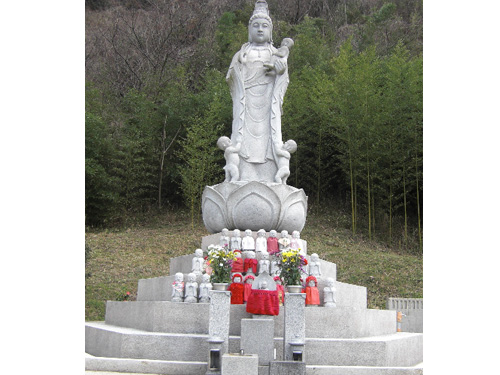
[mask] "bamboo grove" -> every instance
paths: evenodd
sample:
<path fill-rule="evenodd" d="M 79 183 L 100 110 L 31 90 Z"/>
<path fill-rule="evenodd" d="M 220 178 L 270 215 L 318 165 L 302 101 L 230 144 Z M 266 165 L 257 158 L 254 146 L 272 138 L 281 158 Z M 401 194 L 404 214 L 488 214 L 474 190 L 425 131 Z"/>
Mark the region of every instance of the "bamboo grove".
<path fill-rule="evenodd" d="M 359 1 L 354 2 L 326 1 L 311 1 L 312 6 L 300 13 L 286 13 L 280 7 L 281 1 L 268 1 L 274 21 L 274 42 L 277 46 L 284 37 L 291 37 L 296 41 L 289 58 L 290 82 L 284 103 L 283 138 L 297 141 L 298 150 L 292 157 L 289 184 L 307 191 L 311 211 L 322 207 L 345 212 L 349 219 L 345 225 L 353 234 L 382 239 L 390 245 L 421 253 L 423 237 L 423 105 L 422 101 L 423 69 L 421 42 L 421 2 Z M 217 137 L 230 134 L 232 115 L 232 104 L 225 76 L 232 55 L 247 39 L 246 23 L 254 2 L 226 0 L 218 3 L 218 7 L 196 7 L 197 2 L 149 1 L 149 7 L 109 7 L 103 10 L 87 10 L 86 41 L 86 225 L 111 225 L 138 211 L 158 210 L 162 212 L 184 205 L 190 209 L 193 220 L 199 219 L 201 193 L 205 185 L 223 181 L 223 156 L 216 146 Z M 218 15 L 212 25 L 203 11 Z"/>

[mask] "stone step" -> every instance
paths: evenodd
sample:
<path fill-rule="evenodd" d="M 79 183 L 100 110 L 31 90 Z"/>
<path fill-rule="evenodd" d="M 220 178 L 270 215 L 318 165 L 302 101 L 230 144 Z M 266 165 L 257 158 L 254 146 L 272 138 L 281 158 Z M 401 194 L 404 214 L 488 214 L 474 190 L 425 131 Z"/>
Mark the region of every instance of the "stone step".
<path fill-rule="evenodd" d="M 98 357 L 86 354 L 85 359 L 85 371 L 104 371 L 116 373 L 129 373 L 133 372 L 139 374 L 157 374 L 180 375 L 205 374 L 207 367 L 207 362 L 177 361 L 149 360 L 139 359 Z"/>
<path fill-rule="evenodd" d="M 408 367 L 387 367 L 365 366 L 306 366 L 306 374 L 309 375 L 423 375 L 423 363 L 417 364 L 419 365 Z"/>
<path fill-rule="evenodd" d="M 106 324 L 153 332 L 176 333 L 208 334 L 209 314 L 209 304 L 199 303 L 194 304 L 151 301 L 108 301 L 106 308 Z M 306 320 L 306 337 L 323 338 L 351 338 L 382 335 L 397 332 L 396 311 L 344 308 L 327 308 L 321 307 L 309 307 L 305 308 Z M 241 319 L 247 319 L 253 316 L 246 312 L 246 305 L 230 305 L 230 335 L 239 336 L 241 331 Z M 283 337 L 284 309 L 281 307 L 279 315 L 275 317 L 275 337 Z"/>
<path fill-rule="evenodd" d="M 319 365 L 344 366 L 368 366 L 391 367 L 404 367 L 413 366 L 423 361 L 423 334 L 417 333 L 412 333 L 400 332 L 395 334 L 352 339 L 306 338 L 306 362 L 310 364 Z"/>
<path fill-rule="evenodd" d="M 102 322 L 88 322 L 86 326 L 86 353 L 94 356 L 116 358 L 128 358 L 170 361 L 202 362 L 206 361 L 209 348 L 208 341 L 208 335 L 190 334 L 158 333 L 108 325 Z M 305 360 L 310 365 L 347 366 L 409 367 L 423 361 L 422 347 L 423 335 L 416 333 L 394 333 L 396 334 L 353 339 L 341 339 L 307 338 L 305 348 Z M 229 336 L 229 353 L 238 353 L 240 349 L 240 336 Z M 276 360 L 282 360 L 283 346 L 283 339 L 275 336 Z"/>

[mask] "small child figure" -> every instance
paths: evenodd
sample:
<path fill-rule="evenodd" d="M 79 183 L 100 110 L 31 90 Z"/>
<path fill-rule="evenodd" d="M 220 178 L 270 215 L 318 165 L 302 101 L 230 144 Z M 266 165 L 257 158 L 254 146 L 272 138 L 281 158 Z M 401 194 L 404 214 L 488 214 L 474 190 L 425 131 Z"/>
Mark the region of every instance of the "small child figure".
<path fill-rule="evenodd" d="M 255 251 L 255 241 L 252 235 L 252 231 L 250 229 L 246 229 L 248 230 L 245 230 L 245 237 L 243 237 L 241 246 L 244 252 L 251 251 Z"/>
<path fill-rule="evenodd" d="M 269 64 L 264 64 L 264 65 L 270 72 L 274 67 L 275 65 L 278 60 L 282 61 L 285 65 L 287 63 L 287 59 L 289 55 L 290 51 L 294 44 L 294 41 L 290 38 L 284 38 L 281 43 L 280 47 L 277 50 L 273 55 Z"/>
<path fill-rule="evenodd" d="M 321 267 L 318 254 L 314 253 L 313 253 L 310 258 L 309 267 L 309 275 L 317 277 L 321 277 Z"/>
<path fill-rule="evenodd" d="M 270 273 L 270 266 L 269 255 L 267 252 L 267 251 L 262 253 L 262 258 L 259 262 L 259 274 L 260 274 L 264 272 Z"/>
<path fill-rule="evenodd" d="M 197 296 L 198 288 L 198 284 L 196 281 L 196 274 L 194 273 L 189 273 L 188 276 L 188 282 L 186 283 L 185 290 L 185 298 L 184 302 L 189 303 L 194 303 L 198 302 Z"/>
<path fill-rule="evenodd" d="M 226 162 L 226 164 L 224 168 L 225 172 L 225 182 L 232 182 L 239 181 L 239 153 L 241 146 L 241 142 L 238 142 L 234 147 L 231 140 L 227 136 L 222 136 L 217 140 L 217 145 L 220 149 L 224 151 L 224 155 Z"/>
<path fill-rule="evenodd" d="M 257 257 L 257 259 L 261 259 L 260 255 L 264 252 L 267 252 L 267 244 L 266 233 L 264 229 L 260 229 L 257 233 L 257 238 L 255 242 L 255 249 Z"/>
<path fill-rule="evenodd" d="M 222 247 L 229 247 L 230 241 L 229 232 L 227 228 L 224 228 L 221 233 L 220 241 L 219 245 Z"/>
<path fill-rule="evenodd" d="M 201 249 L 196 249 L 195 252 L 195 256 L 192 260 L 192 269 L 191 271 L 197 276 L 202 274 L 203 272 L 203 268 L 205 260 L 203 256 L 203 250 Z"/>
<path fill-rule="evenodd" d="M 252 284 L 255 279 L 256 278 L 252 275 L 250 274 L 246 276 L 244 280 L 244 302 L 247 302 L 249 297 L 251 293 L 252 288 Z"/>
<path fill-rule="evenodd" d="M 309 276 L 306 280 L 306 286 L 305 290 L 301 291 L 306 293 L 306 306 L 319 306 L 320 304 L 319 291 L 316 285 L 317 281 L 315 277 L 313 276 Z"/>
<path fill-rule="evenodd" d="M 234 274 L 235 273 L 240 273 L 244 271 L 244 261 L 241 256 L 241 251 L 239 250 L 234 250 L 234 252 L 233 252 L 236 258 L 237 259 L 233 260 L 231 272 Z"/>
<path fill-rule="evenodd" d="M 247 257 L 244 260 L 244 272 L 252 274 L 257 274 L 257 270 L 258 262 L 256 258 L 255 260 L 255 252 L 253 251 L 247 251 L 246 254 Z"/>
<path fill-rule="evenodd" d="M 184 275 L 179 272 L 175 274 L 175 280 L 172 284 L 172 297 L 171 301 L 174 302 L 183 302 L 184 287 L 184 283 L 183 281 Z"/>
<path fill-rule="evenodd" d="M 271 230 L 270 232 L 270 236 L 267 240 L 267 250 L 269 254 L 273 255 L 278 252 L 279 252 L 279 248 L 277 234 L 276 230 Z"/>
<path fill-rule="evenodd" d="M 284 303 L 285 293 L 280 276 L 276 276 L 273 278 L 276 283 L 276 289 L 278 293 L 279 305 L 282 306 L 283 306 Z"/>
<path fill-rule="evenodd" d="M 202 283 L 200 283 L 199 294 L 199 302 L 202 303 L 210 303 L 210 295 L 209 293 L 213 286 L 210 282 L 210 275 L 207 274 L 203 274 L 202 279 Z"/>
<path fill-rule="evenodd" d="M 332 307 L 332 308 L 336 307 L 336 289 L 334 286 L 335 282 L 333 278 L 329 277 L 326 281 L 327 281 L 327 285 L 324 289 L 324 307 Z"/>
<path fill-rule="evenodd" d="M 275 149 L 277 157 L 278 170 L 275 176 L 275 182 L 278 183 L 286 184 L 287 179 L 290 175 L 290 171 L 289 167 L 291 155 L 293 153 L 297 150 L 297 143 L 293 140 L 289 140 L 282 144 L 279 142 L 275 143 Z"/>
<path fill-rule="evenodd" d="M 236 229 L 234 230 L 233 231 L 233 235 L 231 238 L 231 244 L 230 249 L 234 251 L 235 250 L 241 250 L 241 237 L 240 230 Z"/>
<path fill-rule="evenodd" d="M 244 286 L 242 282 L 243 278 L 241 274 L 240 275 L 239 273 L 234 275 L 232 279 L 232 283 L 230 284 L 228 289 L 231 293 L 231 304 L 243 304 L 244 302 Z"/>
<path fill-rule="evenodd" d="M 300 238 L 300 232 L 298 231 L 293 231 L 292 233 L 292 237 L 291 241 L 290 246 L 291 249 L 298 250 L 301 255 L 306 256 L 306 250 L 303 242 Z"/>

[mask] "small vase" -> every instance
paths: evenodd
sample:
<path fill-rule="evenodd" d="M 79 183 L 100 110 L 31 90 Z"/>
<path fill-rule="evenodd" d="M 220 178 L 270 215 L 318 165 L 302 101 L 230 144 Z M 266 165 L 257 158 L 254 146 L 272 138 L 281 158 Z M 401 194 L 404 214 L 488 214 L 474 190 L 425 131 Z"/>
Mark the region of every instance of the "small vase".
<path fill-rule="evenodd" d="M 213 290 L 222 291 L 227 291 L 229 283 L 213 283 Z"/>
<path fill-rule="evenodd" d="M 287 288 L 289 293 L 301 293 L 302 289 L 302 285 L 288 285 Z"/>

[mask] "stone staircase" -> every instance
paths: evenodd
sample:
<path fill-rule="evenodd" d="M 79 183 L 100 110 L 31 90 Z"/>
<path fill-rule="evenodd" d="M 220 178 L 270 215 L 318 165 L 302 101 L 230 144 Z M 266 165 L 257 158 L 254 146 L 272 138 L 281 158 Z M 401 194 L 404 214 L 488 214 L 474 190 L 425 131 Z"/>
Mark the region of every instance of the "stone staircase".
<path fill-rule="evenodd" d="M 86 371 L 106 371 L 177 375 L 196 374 L 206 374 L 209 346 L 208 341 L 209 304 L 171 303 L 170 299 L 173 276 L 139 280 L 137 301 L 107 301 L 105 322 L 86 322 Z M 372 375 L 423 374 L 423 333 L 397 332 L 396 310 L 367 310 L 367 295 L 365 287 L 336 282 L 337 296 L 337 308 L 306 307 L 306 342 L 304 355 L 307 374 L 350 375 Z M 246 305 L 230 305 L 229 352 L 237 354 L 240 350 L 241 320 L 253 317 L 246 312 Z M 280 308 L 280 314 L 274 318 L 274 339 L 276 351 L 276 360 L 283 360 L 284 311 Z M 170 263 L 170 274 L 190 272 L 192 254 L 172 259 Z M 336 265 L 322 260 L 322 279 L 318 280 L 320 292 L 327 276 L 336 279 Z M 203 238 L 202 247 L 206 248 L 211 241 L 216 242 L 217 234 Z"/>

